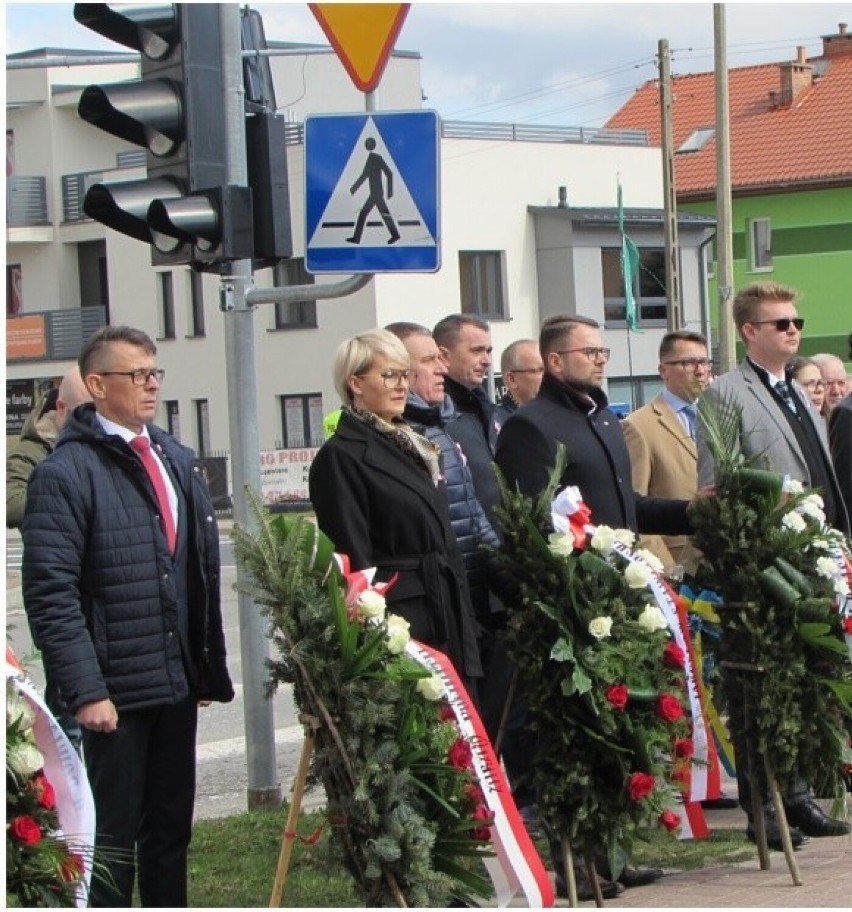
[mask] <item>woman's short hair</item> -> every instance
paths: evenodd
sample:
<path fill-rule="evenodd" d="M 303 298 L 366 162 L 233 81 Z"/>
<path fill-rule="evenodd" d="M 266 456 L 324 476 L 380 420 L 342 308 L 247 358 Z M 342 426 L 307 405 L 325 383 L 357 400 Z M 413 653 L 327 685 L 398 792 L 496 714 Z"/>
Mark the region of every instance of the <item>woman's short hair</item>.
<path fill-rule="evenodd" d="M 407 368 L 410 362 L 408 353 L 402 341 L 394 334 L 382 329 L 375 329 L 354 336 L 343 341 L 337 349 L 333 363 L 333 379 L 335 388 L 342 402 L 351 404 L 353 400 L 348 381 L 350 377 L 364 373 L 370 368 L 376 356 L 383 356 L 392 364 Z"/>

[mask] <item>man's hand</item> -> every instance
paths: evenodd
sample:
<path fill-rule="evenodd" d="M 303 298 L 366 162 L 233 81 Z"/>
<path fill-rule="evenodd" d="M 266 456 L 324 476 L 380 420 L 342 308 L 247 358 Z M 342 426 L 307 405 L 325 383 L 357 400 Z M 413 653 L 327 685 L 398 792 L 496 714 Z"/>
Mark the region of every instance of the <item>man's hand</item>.
<path fill-rule="evenodd" d="M 76 713 L 75 717 L 81 726 L 94 731 L 111 732 L 116 730 L 118 722 L 118 713 L 113 703 L 109 698 L 83 705 Z"/>

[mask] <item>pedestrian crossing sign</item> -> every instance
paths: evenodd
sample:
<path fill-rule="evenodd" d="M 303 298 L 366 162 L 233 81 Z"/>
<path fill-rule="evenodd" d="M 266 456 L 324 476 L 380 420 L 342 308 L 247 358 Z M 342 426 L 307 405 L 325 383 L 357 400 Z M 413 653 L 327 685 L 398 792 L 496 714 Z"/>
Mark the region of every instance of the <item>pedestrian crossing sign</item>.
<path fill-rule="evenodd" d="M 440 266 L 439 193 L 440 129 L 438 115 L 433 111 L 414 111 L 335 115 L 311 115 L 305 120 L 305 267 L 311 273 L 436 272 Z"/>

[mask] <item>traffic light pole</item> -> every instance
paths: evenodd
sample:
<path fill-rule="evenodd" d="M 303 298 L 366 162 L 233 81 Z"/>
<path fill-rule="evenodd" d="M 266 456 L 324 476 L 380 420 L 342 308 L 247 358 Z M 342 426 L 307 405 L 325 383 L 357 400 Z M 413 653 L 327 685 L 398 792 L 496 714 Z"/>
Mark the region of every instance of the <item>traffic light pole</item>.
<path fill-rule="evenodd" d="M 228 302 L 224 318 L 231 455 L 232 463 L 234 520 L 250 529 L 255 523 L 249 512 L 246 488 L 260 492 L 259 435 L 253 308 L 247 301 L 246 294 L 252 282 L 252 260 L 246 259 L 230 262 L 230 275 L 222 277 L 222 295 Z M 247 802 L 249 810 L 279 807 L 281 802 L 281 789 L 277 779 L 275 752 L 273 704 L 264 694 L 267 677 L 268 642 L 265 622 L 253 599 L 241 589 L 243 570 L 237 566 L 237 579 L 247 770 Z M 227 183 L 238 186 L 247 186 L 247 170 L 240 13 L 238 4 L 227 3 L 220 6 L 223 94 L 226 125 Z"/>

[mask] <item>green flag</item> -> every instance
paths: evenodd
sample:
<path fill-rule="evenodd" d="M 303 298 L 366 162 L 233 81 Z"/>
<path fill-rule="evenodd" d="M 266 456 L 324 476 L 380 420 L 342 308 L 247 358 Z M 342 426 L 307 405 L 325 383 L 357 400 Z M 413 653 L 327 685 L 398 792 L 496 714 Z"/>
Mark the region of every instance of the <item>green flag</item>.
<path fill-rule="evenodd" d="M 629 331 L 638 331 L 638 325 L 634 290 L 638 276 L 640 257 L 639 251 L 636 245 L 627 235 L 624 228 L 624 212 L 622 198 L 622 189 L 619 181 L 617 189 L 618 225 L 622 240 L 621 263 L 625 295 L 627 327 Z"/>

